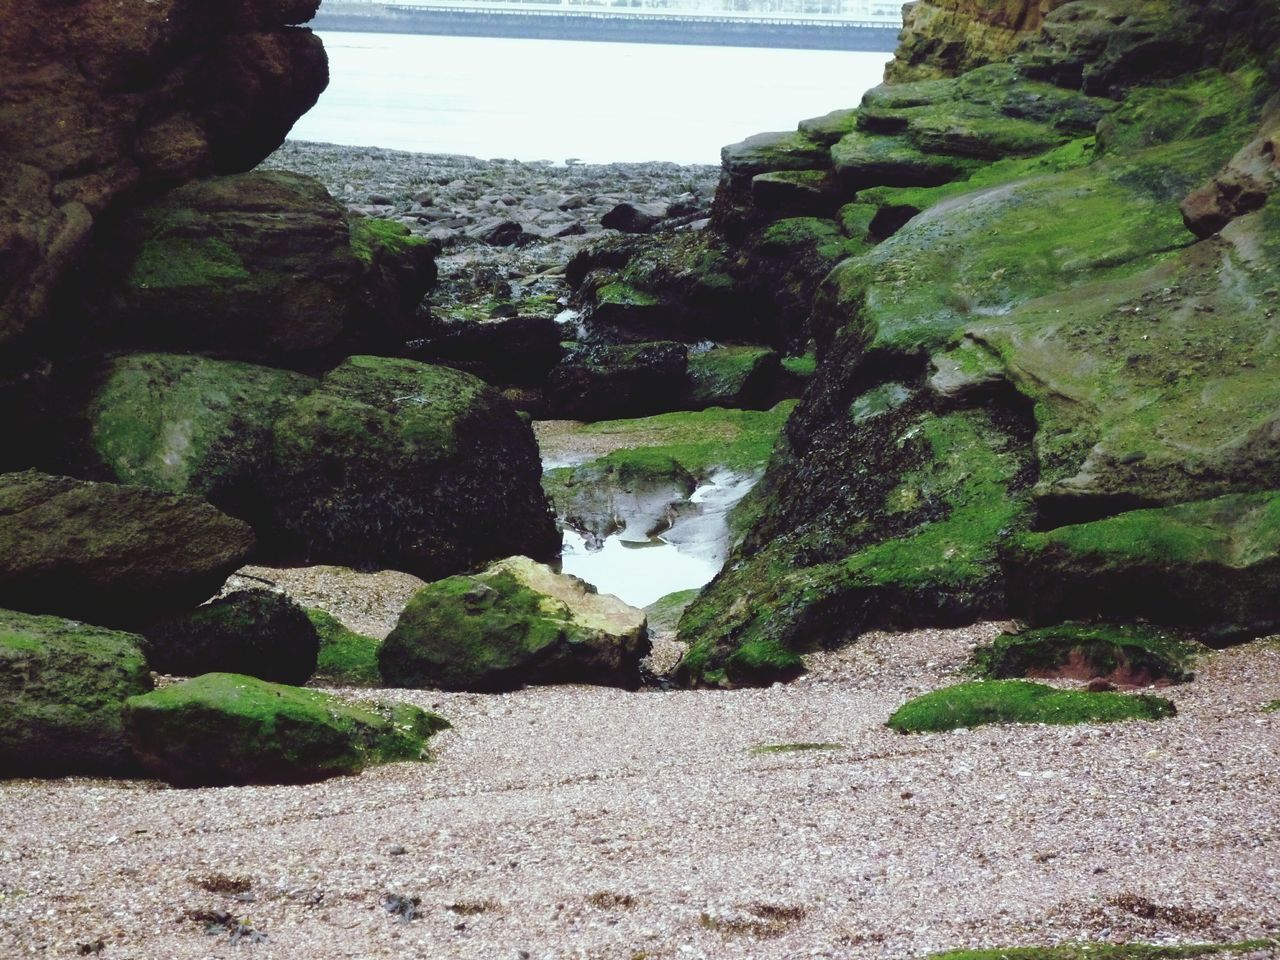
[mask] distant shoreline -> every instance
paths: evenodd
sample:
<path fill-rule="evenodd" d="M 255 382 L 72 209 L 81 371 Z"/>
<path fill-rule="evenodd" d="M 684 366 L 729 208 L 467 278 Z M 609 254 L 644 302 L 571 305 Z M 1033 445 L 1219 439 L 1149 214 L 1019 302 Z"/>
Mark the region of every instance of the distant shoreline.
<path fill-rule="evenodd" d="M 764 21 L 682 17 L 632 17 L 593 13 L 547 14 L 470 11 L 456 9 L 383 7 L 372 13 L 330 12 L 322 8 L 309 25 L 315 30 L 531 39 L 537 39 L 855 51 L 864 52 L 891 52 L 896 48 L 899 28 L 801 21 Z"/>

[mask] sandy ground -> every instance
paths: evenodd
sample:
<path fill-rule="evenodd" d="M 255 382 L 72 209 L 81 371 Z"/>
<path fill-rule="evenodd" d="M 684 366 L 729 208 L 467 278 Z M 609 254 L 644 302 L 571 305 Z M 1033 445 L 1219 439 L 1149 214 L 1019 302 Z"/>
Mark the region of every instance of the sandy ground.
<path fill-rule="evenodd" d="M 853 648 L 812 658 L 810 674 L 790 686 L 732 692 L 626 692 L 583 687 L 540 688 L 501 696 L 388 691 L 451 717 L 457 729 L 439 736 L 435 763 L 397 764 L 307 787 L 173 790 L 150 783 L 80 779 L 0 782 L 0 956 L 71 956 L 101 940 L 105 957 L 456 958 L 904 958 L 950 947 L 1072 940 L 1219 941 L 1280 934 L 1280 715 L 1258 709 L 1280 695 L 1280 646 L 1270 641 L 1211 655 L 1192 684 L 1167 690 L 1181 712 L 1169 722 L 1069 728 L 1007 727 L 904 738 L 882 726 L 887 714 L 911 695 L 949 682 L 973 642 L 996 631 L 983 628 L 870 635 Z M 269 937 L 268 943 L 230 942 L 224 913 Z M 419 900 L 411 921 L 386 910 L 387 895 Z M 760 753 L 759 746 L 818 742 L 829 749 Z"/>

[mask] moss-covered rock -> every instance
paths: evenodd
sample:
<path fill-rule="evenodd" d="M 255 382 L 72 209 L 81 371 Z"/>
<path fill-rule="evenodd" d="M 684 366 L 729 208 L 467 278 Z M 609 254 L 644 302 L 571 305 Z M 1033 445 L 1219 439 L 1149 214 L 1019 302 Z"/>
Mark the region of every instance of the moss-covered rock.
<path fill-rule="evenodd" d="M 104 321 L 110 339 L 161 349 L 196 351 L 233 359 L 308 364 L 354 350 L 389 351 L 412 336 L 414 309 L 434 278 L 434 247 L 421 238 L 410 237 L 402 225 L 352 220 L 317 180 L 286 172 L 256 172 L 195 182 L 141 206 L 127 217 L 108 246 L 106 274 L 125 278 Z"/>
<path fill-rule="evenodd" d="M 312 782 L 336 775 L 353 774 L 376 763 L 423 759 L 428 737 L 449 725 L 442 717 L 407 704 L 351 703 L 320 693 L 228 673 L 212 673 L 130 699 L 125 705 L 124 719 L 130 743 L 139 761 L 150 773 L 176 786 L 232 785 Z"/>
<path fill-rule="evenodd" d="M 377 662 L 377 653 L 381 640 L 356 633 L 331 614 L 317 608 L 307 608 L 306 614 L 319 636 L 319 648 L 316 670 L 316 679 L 326 684 L 359 687 L 378 687 L 382 684 Z"/>
<path fill-rule="evenodd" d="M 194 497 L 171 495 L 135 487 L 88 482 L 29 471 L 0 475 L 0 603 L 37 613 L 57 613 L 111 625 L 137 624 L 156 614 L 191 607 L 214 593 L 230 573 L 245 562 L 256 544 L 250 527 Z"/>
<path fill-rule="evenodd" d="M 1005 376 L 1034 401 L 1041 474 L 1036 492 L 1038 511 L 1045 525 L 1090 518 L 1128 507 L 1204 499 L 1223 493 L 1280 487 L 1280 419 L 1280 361 L 1269 347 L 1274 331 L 1274 312 L 1280 308 L 1280 202 L 1273 200 L 1264 210 L 1236 219 L 1219 238 L 1204 241 L 1138 275 L 1087 286 L 1029 303 L 1005 317 L 974 325 L 969 341 L 1005 371 Z"/>
<path fill-rule="evenodd" d="M 476 576 L 456 576 L 426 586 L 413 597 L 379 651 L 379 668 L 388 685 L 470 690 L 507 690 L 530 684 L 585 682 L 636 688 L 640 682 L 639 663 L 650 647 L 644 613 L 575 579 L 521 556 L 498 562 Z"/>
<path fill-rule="evenodd" d="M 217 361 L 191 355 L 139 354 L 112 359 L 98 374 L 87 412 L 88 444 L 98 467 L 112 480 L 170 492 L 200 495 L 231 514 L 255 522 L 266 513 L 264 482 L 269 469 L 274 421 L 316 386 L 316 381 L 304 375 L 237 362 Z"/>
<path fill-rule="evenodd" d="M 996 723 L 1071 724 L 1163 719 L 1175 715 L 1172 702 L 1156 696 L 1063 690 L 1021 680 L 994 680 L 964 683 L 938 690 L 909 701 L 893 713 L 888 722 L 889 727 L 901 733 L 939 732 Z"/>
<path fill-rule="evenodd" d="M 1162 508 L 1129 511 L 1107 519 L 1018 536 L 1006 546 L 1005 561 L 1010 603 L 1036 625 L 1070 619 L 1138 619 L 1202 629 L 1211 636 L 1221 638 L 1249 637 L 1273 631 L 1280 625 L 1280 494 L 1263 493 L 1235 495 Z"/>
<path fill-rule="evenodd" d="M 691 351 L 688 361 L 688 385 L 685 404 L 689 409 L 696 410 L 714 406 L 738 409 L 763 409 L 772 405 L 777 394 L 780 365 L 778 354 L 767 348 L 747 346 L 723 346 L 704 351 Z"/>
<path fill-rule="evenodd" d="M 230 593 L 192 611 L 159 620 L 144 627 L 146 657 L 153 671 L 188 676 L 217 672 L 244 674 L 279 683 L 304 684 L 316 670 L 319 639 L 315 628 L 303 610 L 287 596 L 267 589 L 256 588 Z"/>
<path fill-rule="evenodd" d="M 353 356 L 325 376 L 318 389 L 299 401 L 275 425 L 271 487 L 274 520 L 281 532 L 281 548 L 326 562 L 399 568 L 430 580 L 515 551 L 546 559 L 558 554 L 559 540 L 539 482 L 541 472 L 536 443 L 529 428 L 495 390 L 469 374 L 408 360 Z"/>
<path fill-rule="evenodd" d="M 55 617 L 0 611 L 0 769 L 8 776 L 58 776 L 72 774 L 120 774 L 136 769 L 124 732 L 121 712 L 126 699 L 147 692 L 153 688 L 138 636 Z"/>
<path fill-rule="evenodd" d="M 1191 664 L 1199 650 L 1197 646 L 1167 632 L 1141 625 L 1068 623 L 1050 627 L 1003 634 L 990 644 L 975 649 L 971 662 L 972 670 L 983 679 L 1001 679 L 1025 677 L 1067 677 L 1082 679 L 1101 677 L 1120 684 L 1143 686 L 1159 681 L 1183 682 L 1192 679 Z"/>
<path fill-rule="evenodd" d="M 670 527 L 682 502 L 686 501 L 697 487 L 697 478 L 673 457 L 665 455 L 634 455 L 635 451 L 616 451 L 610 455 L 581 465 L 554 469 L 544 474 L 543 485 L 554 506 L 559 521 L 583 534 L 593 549 L 609 537 L 617 533 L 624 540 L 644 543 Z"/>
<path fill-rule="evenodd" d="M 678 633 L 690 646 L 679 672 L 685 682 L 710 685 L 771 682 L 798 670 L 802 651 L 849 640 L 869 624 L 959 623 L 1002 610 L 1005 592 L 998 551 L 1003 540 L 1027 521 L 1026 455 L 1019 441 L 1018 420 L 975 409 L 940 415 L 926 411 L 921 395 L 897 383 L 861 396 L 823 435 L 821 456 L 812 458 L 806 470 L 794 470 L 777 458 L 760 487 L 742 505 L 759 515 L 738 556 L 686 611 Z M 744 670 L 743 651 L 768 651 L 769 656 L 750 654 L 751 670 Z"/>
<path fill-rule="evenodd" d="M 670 342 L 640 343 L 642 344 L 584 346 L 571 351 L 549 374 L 546 384 L 547 399 L 556 415 L 563 418 L 593 421 L 646 416 L 678 408 L 684 392 L 688 353 L 685 344 Z"/>

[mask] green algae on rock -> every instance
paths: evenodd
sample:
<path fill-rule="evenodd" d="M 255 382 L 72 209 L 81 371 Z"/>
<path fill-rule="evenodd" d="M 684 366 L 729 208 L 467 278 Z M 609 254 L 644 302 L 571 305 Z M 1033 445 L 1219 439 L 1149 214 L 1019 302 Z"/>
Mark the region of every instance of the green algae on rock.
<path fill-rule="evenodd" d="M 450 725 L 442 717 L 411 705 L 349 702 L 318 692 L 228 673 L 212 673 L 127 700 L 123 718 L 134 753 L 148 772 L 176 786 L 208 786 L 313 782 L 333 776 L 358 773 L 368 765 L 425 758 L 427 738 Z"/>
<path fill-rule="evenodd" d="M 315 388 L 318 381 L 300 374 L 232 361 L 218 361 L 192 355 L 136 354 L 113 359 L 100 371 L 87 413 L 90 448 L 109 479 L 165 491 L 199 495 L 241 519 L 260 520 L 268 507 L 263 487 L 268 468 L 274 423 L 295 402 Z"/>
<path fill-rule="evenodd" d="M 125 737 L 121 713 L 126 699 L 150 691 L 153 685 L 141 647 L 143 638 L 54 616 L 33 616 L 0 609 L 0 768 L 8 776 L 120 775 L 137 769 Z"/>
<path fill-rule="evenodd" d="M 639 662 L 650 649 L 644 613 L 596 590 L 577 578 L 555 573 L 551 568 L 524 557 L 513 557 L 495 564 L 475 576 L 456 576 L 430 584 L 414 595 L 379 651 L 378 660 L 383 679 L 391 686 L 481 691 L 516 689 L 525 684 L 592 683 L 633 688 L 640 684 Z"/>
<path fill-rule="evenodd" d="M 106 327 L 113 339 L 164 349 L 191 350 L 234 359 L 307 365 L 350 350 L 393 351 L 412 335 L 415 306 L 435 279 L 434 246 L 398 224 L 353 220 L 316 180 L 285 172 L 260 171 L 191 183 L 143 205 L 128 215 L 101 255 L 107 263 L 123 256 L 125 279 L 113 300 Z"/>
<path fill-rule="evenodd" d="M 1021 535 L 1006 545 L 1004 558 L 1011 606 L 1038 626 L 1070 618 L 1140 619 L 1202 630 L 1207 636 L 1223 640 L 1266 634 L 1280 625 L 1280 493 L 1234 494 L 1210 500 L 1126 512 L 1101 520 Z"/>
<path fill-rule="evenodd" d="M 274 426 L 271 488 L 274 519 L 282 533 L 280 549 L 335 563 L 392 567 L 432 580 L 517 551 L 548 560 L 558 553 L 559 539 L 539 483 L 541 471 L 536 444 L 529 428 L 495 390 L 467 373 L 408 360 L 358 356 L 349 358 L 325 376 L 317 389 L 294 404 Z"/>
<path fill-rule="evenodd" d="M 894 712 L 886 725 L 901 733 L 940 732 L 995 723 L 1048 724 L 1071 724 L 1163 719 L 1175 715 L 1175 707 L 1168 700 L 1150 695 L 1130 695 L 1064 690 L 1022 680 L 991 680 L 958 684 L 913 699 Z"/>
<path fill-rule="evenodd" d="M 228 575 L 247 560 L 256 543 L 249 525 L 225 515 L 203 500 L 129 486 L 90 482 L 28 471 L 0 475 L 0 602 L 35 613 L 57 613 L 114 626 L 136 624 L 157 615 L 194 606 L 216 592 Z"/>
<path fill-rule="evenodd" d="M 975 649 L 970 664 L 974 673 L 985 679 L 1002 679 L 1023 677 L 1073 677 L 1081 679 L 1101 677 L 1121 684 L 1143 686 L 1158 681 L 1184 682 L 1193 678 L 1190 666 L 1201 648 L 1167 632 L 1145 625 L 1066 623 L 1055 626 L 1003 634 L 990 644 Z"/>
<path fill-rule="evenodd" d="M 352 631 L 334 616 L 323 610 L 308 607 L 305 612 L 319 636 L 319 648 L 316 669 L 316 679 L 330 685 L 361 687 L 378 687 L 382 685 L 382 679 L 378 669 L 377 654 L 381 641 Z"/>
<path fill-rule="evenodd" d="M 236 591 L 189 611 L 167 617 L 142 627 L 148 664 L 156 672 L 189 676 L 217 672 L 243 674 L 274 682 L 300 685 L 306 683 L 316 671 L 319 640 L 316 630 L 300 606 L 283 594 L 260 588 Z"/>
<path fill-rule="evenodd" d="M 689 354 L 687 375 L 689 380 L 684 402 L 688 409 L 695 410 L 713 407 L 740 409 L 763 409 L 773 404 L 779 380 L 780 366 L 778 354 L 769 348 L 752 346 L 723 346 Z"/>

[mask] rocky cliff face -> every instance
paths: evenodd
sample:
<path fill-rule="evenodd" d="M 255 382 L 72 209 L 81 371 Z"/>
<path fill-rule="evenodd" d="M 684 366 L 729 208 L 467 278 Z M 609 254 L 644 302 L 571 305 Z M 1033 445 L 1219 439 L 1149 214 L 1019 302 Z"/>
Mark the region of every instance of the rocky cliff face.
<path fill-rule="evenodd" d="M 199 176 L 248 170 L 279 145 L 295 120 L 313 104 L 327 83 L 327 60 L 318 37 L 296 26 L 313 16 L 318 0 L 153 0 L 121 3 L 110 0 L 6 0 L 0 8 L 0 347 L 10 347 L 35 331 L 48 312 L 52 291 L 86 247 L 97 221 L 117 210 L 122 200 L 180 184 Z"/>
<path fill-rule="evenodd" d="M 869 92 L 860 105 L 725 148 L 712 237 L 684 257 L 685 273 L 709 277 L 712 263 L 727 263 L 724 299 L 748 276 L 779 276 L 769 257 L 787 237 L 786 263 L 830 271 L 789 290 L 817 290 L 789 326 L 789 343 L 813 337 L 819 365 L 762 482 L 739 513 L 748 531 L 722 573 L 683 614 L 679 635 L 690 644 L 680 675 L 694 685 L 769 682 L 799 670 L 803 650 L 852 640 L 870 625 L 956 624 L 1011 613 L 1045 624 L 1074 619 L 1157 620 L 1224 641 L 1280 626 L 1274 582 L 1279 570 L 1280 394 L 1270 346 L 1280 309 L 1280 199 L 1275 194 L 1278 3 L 1078 0 L 1057 3 L 932 1 L 915 5 L 887 85 Z M 637 296 L 689 298 L 633 262 L 619 268 L 640 287 Z"/>

